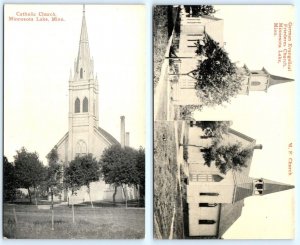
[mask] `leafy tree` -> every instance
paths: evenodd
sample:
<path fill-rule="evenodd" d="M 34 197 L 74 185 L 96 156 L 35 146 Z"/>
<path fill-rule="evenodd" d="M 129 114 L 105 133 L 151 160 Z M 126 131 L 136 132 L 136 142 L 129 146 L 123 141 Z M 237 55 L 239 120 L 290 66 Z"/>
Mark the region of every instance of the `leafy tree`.
<path fill-rule="evenodd" d="M 184 5 L 186 12 L 190 13 L 191 11 L 192 17 L 206 16 L 214 14 L 216 11 L 212 5 Z"/>
<path fill-rule="evenodd" d="M 212 135 L 210 135 L 210 137 L 214 137 L 216 141 L 222 139 L 224 134 L 228 134 L 228 130 L 231 124 L 231 122 L 229 121 L 198 121 L 197 120 L 196 125 L 200 127 L 204 130 L 208 128 L 212 131 Z"/>
<path fill-rule="evenodd" d="M 210 166 L 213 161 L 215 162 L 216 167 L 218 167 L 221 172 L 225 174 L 229 169 L 239 170 L 243 167 L 247 167 L 246 163 L 249 158 L 250 158 L 252 153 L 252 149 L 250 148 L 245 148 L 239 143 L 234 144 L 230 145 L 221 145 L 216 142 L 214 142 L 212 146 L 204 152 L 203 156 L 207 165 Z"/>
<path fill-rule="evenodd" d="M 38 154 L 35 152 L 29 152 L 23 147 L 22 146 L 21 150 L 17 151 L 17 153 L 14 157 L 14 161 L 16 178 L 16 183 L 19 188 L 26 188 L 28 192 L 30 202 L 32 202 L 32 198 L 30 188 L 34 188 L 36 204 L 37 204 L 37 197 L 36 195 L 37 191 L 37 187 L 44 181 L 45 177 L 45 168 L 39 158 Z"/>
<path fill-rule="evenodd" d="M 198 41 L 196 44 L 197 47 L 196 50 L 197 55 L 202 55 L 206 58 L 198 63 L 198 68 L 191 72 L 193 76 L 196 80 L 197 95 L 201 100 L 203 104 L 208 106 L 219 105 L 225 102 L 230 102 L 231 98 L 237 95 L 240 90 L 242 85 L 241 82 L 243 78 L 243 74 L 239 71 L 235 64 L 231 62 L 227 52 L 215 41 L 206 34 L 203 41 L 204 45 Z"/>
<path fill-rule="evenodd" d="M 4 201 L 12 201 L 15 199 L 17 191 L 16 178 L 15 173 L 15 169 L 13 164 L 9 162 L 7 158 L 4 155 L 3 160 L 3 197 Z"/>
<path fill-rule="evenodd" d="M 49 192 L 51 197 L 52 208 L 53 210 L 54 195 L 60 195 L 63 188 L 62 177 L 63 179 L 63 173 L 62 164 L 59 163 L 59 159 L 58 155 L 57 150 L 56 148 L 53 148 L 48 154 L 46 157 L 48 160 L 48 166 L 46 170 L 46 175 L 45 184 Z"/>
<path fill-rule="evenodd" d="M 145 196 L 145 149 L 141 147 L 140 147 L 138 151 L 137 152 L 137 158 L 136 165 L 138 177 L 136 182 L 135 184 L 139 191 L 139 199 L 140 199 L 144 200 Z"/>
<path fill-rule="evenodd" d="M 137 151 L 130 147 L 125 147 L 123 148 L 119 145 L 113 145 L 105 150 L 100 160 L 101 172 L 106 183 L 113 185 L 115 189 L 113 196 L 113 201 L 115 204 L 115 198 L 117 191 L 117 187 L 120 186 L 124 189 L 124 185 L 138 185 L 136 184 L 144 185 L 144 182 L 142 182 L 142 178 L 144 178 L 144 167 L 142 166 L 144 163 L 143 157 L 144 153 L 144 150 Z M 127 198 L 125 194 L 126 203 L 127 202 Z"/>
<path fill-rule="evenodd" d="M 69 166 L 65 168 L 64 175 L 64 181 L 66 185 L 66 187 L 70 188 L 72 192 L 72 194 L 76 193 L 76 191 L 80 189 L 81 186 L 85 186 L 87 187 L 90 200 L 92 206 L 93 208 L 93 204 L 90 193 L 90 186 L 91 182 L 98 181 L 100 176 L 100 172 L 99 165 L 97 161 L 93 156 L 92 154 L 87 154 L 89 155 L 78 156 L 72 161 L 70 162 Z"/>

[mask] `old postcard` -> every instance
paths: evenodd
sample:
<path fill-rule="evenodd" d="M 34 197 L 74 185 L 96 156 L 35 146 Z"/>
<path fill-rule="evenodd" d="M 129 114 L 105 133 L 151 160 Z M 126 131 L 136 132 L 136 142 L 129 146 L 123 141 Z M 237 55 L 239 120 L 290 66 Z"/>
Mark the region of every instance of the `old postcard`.
<path fill-rule="evenodd" d="M 70 5 L 6 4 L 4 8 L 4 143 L 3 234 L 4 238 L 57 239 L 139 239 L 144 238 L 145 162 L 145 8 L 141 5 Z"/>
<path fill-rule="evenodd" d="M 153 11 L 154 109 L 154 236 L 158 239 L 294 239 L 294 217 L 295 113 L 295 91 L 296 85 L 294 69 L 295 55 L 295 22 L 294 7 L 287 5 L 266 6 L 246 5 L 241 6 L 229 5 L 178 5 L 174 6 L 155 6 Z"/>

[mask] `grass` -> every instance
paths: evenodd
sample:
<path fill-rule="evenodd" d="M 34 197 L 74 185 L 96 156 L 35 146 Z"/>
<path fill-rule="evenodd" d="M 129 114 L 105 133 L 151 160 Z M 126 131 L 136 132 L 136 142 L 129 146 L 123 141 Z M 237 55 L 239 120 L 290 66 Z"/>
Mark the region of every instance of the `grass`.
<path fill-rule="evenodd" d="M 177 208 L 178 199 L 180 199 L 180 194 L 178 189 L 177 174 L 178 169 L 177 167 L 175 133 L 174 122 L 159 121 L 161 122 L 155 122 L 154 139 L 154 210 L 154 230 L 155 238 L 159 238 L 168 239 L 171 231 L 170 232 L 174 208 L 174 204 Z M 181 236 L 178 228 L 174 229 L 173 236 L 177 238 Z M 177 220 L 176 211 L 175 214 L 175 222 L 174 227 L 176 227 Z"/>
<path fill-rule="evenodd" d="M 153 59 L 154 67 L 153 66 L 154 74 L 153 72 L 154 79 L 154 88 L 159 80 L 159 78 L 161 71 L 161 67 L 165 57 L 164 57 L 166 50 L 169 38 L 171 35 L 175 22 L 177 13 L 177 9 L 170 6 L 157 6 L 154 8 L 153 21 L 153 51 L 154 61 Z"/>
<path fill-rule="evenodd" d="M 75 207 L 75 225 L 72 221 L 72 209 L 66 206 L 61 206 L 54 209 L 55 222 L 54 223 L 54 231 L 51 230 L 51 210 L 39 210 L 35 205 L 6 205 L 5 203 L 3 213 L 3 236 L 7 238 L 20 239 L 101 239 L 140 239 L 144 237 L 144 209 L 136 209 L 114 208 L 106 207 L 102 208 L 96 207 L 93 209 L 89 207 Z M 17 219 L 17 224 L 15 221 L 13 213 L 13 208 L 15 208 Z"/>

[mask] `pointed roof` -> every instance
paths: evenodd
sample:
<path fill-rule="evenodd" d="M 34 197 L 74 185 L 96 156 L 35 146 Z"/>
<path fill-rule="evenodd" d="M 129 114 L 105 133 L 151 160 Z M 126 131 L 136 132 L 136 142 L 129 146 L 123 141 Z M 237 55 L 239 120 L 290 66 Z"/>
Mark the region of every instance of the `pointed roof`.
<path fill-rule="evenodd" d="M 294 188 L 294 186 L 292 185 L 282 183 L 273 181 L 272 180 L 264 179 L 263 180 L 263 191 L 262 195 L 264 195 L 268 194 L 282 191 L 287 190 Z"/>
<path fill-rule="evenodd" d="M 85 7 L 83 4 L 83 10 L 82 21 L 80 37 L 79 44 L 78 54 L 76 62 L 76 70 L 74 75 L 75 81 L 80 79 L 84 79 L 85 80 L 90 78 L 93 73 L 92 66 L 92 61 L 90 55 L 89 43 L 88 38 L 88 34 L 85 15 Z M 80 72 L 81 68 L 83 69 L 82 74 Z"/>
<path fill-rule="evenodd" d="M 279 84 L 283 83 L 290 82 L 294 81 L 294 79 L 292 79 L 284 77 L 274 75 L 270 74 L 263 66 L 262 70 L 269 75 L 269 82 L 268 87 L 270 87 L 270 86 Z"/>

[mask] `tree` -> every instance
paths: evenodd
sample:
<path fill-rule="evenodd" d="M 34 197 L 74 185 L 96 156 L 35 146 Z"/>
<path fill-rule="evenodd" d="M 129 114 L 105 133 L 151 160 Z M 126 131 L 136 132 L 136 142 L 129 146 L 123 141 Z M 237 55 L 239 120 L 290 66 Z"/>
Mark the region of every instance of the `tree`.
<path fill-rule="evenodd" d="M 58 155 L 57 150 L 56 148 L 53 148 L 48 154 L 46 157 L 48 160 L 48 166 L 46 170 L 46 175 L 45 184 L 49 192 L 51 197 L 52 208 L 53 210 L 54 199 L 54 195 L 60 195 L 63 188 L 62 177 L 63 179 L 63 173 L 62 166 L 63 165 L 59 164 L 59 159 Z"/>
<path fill-rule="evenodd" d="M 140 199 L 144 200 L 145 196 L 145 149 L 141 147 L 140 147 L 138 151 L 137 152 L 137 159 L 136 163 L 137 173 L 138 174 L 136 183 L 135 184 L 137 188 L 139 191 L 139 201 Z"/>
<path fill-rule="evenodd" d="M 215 41 L 206 34 L 204 37 L 203 42 L 197 41 L 196 46 L 196 54 L 204 56 L 206 58 L 204 60 L 200 61 L 196 69 L 190 72 L 196 81 L 195 87 L 197 90 L 196 94 L 200 99 L 203 105 L 210 106 L 219 105 L 225 102 L 230 102 L 230 99 L 238 94 L 241 89 L 242 85 L 241 81 L 242 81 L 244 74 L 238 70 L 236 66 L 230 59 L 227 52 Z"/>
<path fill-rule="evenodd" d="M 19 188 L 26 188 L 29 196 L 30 202 L 32 202 L 32 200 L 30 188 L 34 188 L 36 204 L 37 204 L 37 197 L 36 193 L 37 191 L 37 187 L 42 183 L 45 178 L 45 168 L 39 158 L 38 154 L 35 152 L 28 152 L 23 146 L 20 151 L 17 151 L 17 153 L 14 157 L 14 161 L 16 178 L 16 183 Z"/>
<path fill-rule="evenodd" d="M 16 180 L 15 171 L 14 165 L 10 162 L 8 160 L 4 155 L 3 160 L 3 197 L 4 201 L 12 201 L 15 199 L 17 190 Z"/>
<path fill-rule="evenodd" d="M 209 128 L 210 129 L 212 133 L 209 137 L 214 137 L 216 141 L 217 140 L 221 140 L 222 139 L 224 134 L 228 134 L 228 130 L 231 124 L 231 122 L 229 121 L 197 121 L 196 124 L 198 126 L 205 130 Z"/>
<path fill-rule="evenodd" d="M 229 169 L 239 170 L 243 167 L 247 167 L 246 163 L 247 161 L 250 157 L 253 151 L 251 148 L 245 148 L 239 143 L 234 144 L 230 145 L 221 145 L 216 142 L 214 142 L 212 146 L 204 152 L 203 156 L 205 160 L 205 164 L 209 166 L 210 166 L 213 161 L 215 162 L 216 167 L 218 167 L 221 172 L 225 174 Z"/>
<path fill-rule="evenodd" d="M 186 12 L 187 12 L 192 14 L 192 17 L 206 16 L 209 15 L 209 16 L 215 13 L 216 11 L 212 5 L 184 5 Z"/>
<path fill-rule="evenodd" d="M 124 189 L 124 185 L 135 185 L 139 184 L 144 185 L 141 179 L 143 178 L 144 171 L 144 167 L 142 166 L 144 163 L 142 159 L 143 158 L 144 150 L 137 151 L 130 147 L 125 147 L 123 148 L 119 145 L 113 145 L 106 149 L 105 149 L 100 160 L 101 172 L 103 176 L 105 182 L 114 186 L 115 190 L 113 197 L 113 201 L 115 204 L 115 198 L 117 191 L 117 187 L 120 186 Z M 125 195 L 126 204 L 127 202 L 127 196 Z"/>
<path fill-rule="evenodd" d="M 65 168 L 64 177 L 64 181 L 67 187 L 71 189 L 72 193 L 73 194 L 83 186 L 87 187 L 91 205 L 93 208 L 93 203 L 91 197 L 90 190 L 90 186 L 91 182 L 98 181 L 100 176 L 100 172 L 99 165 L 97 161 L 93 156 L 92 154 L 86 154 L 88 155 L 78 156 L 73 160 L 70 162 L 69 166 Z"/>

